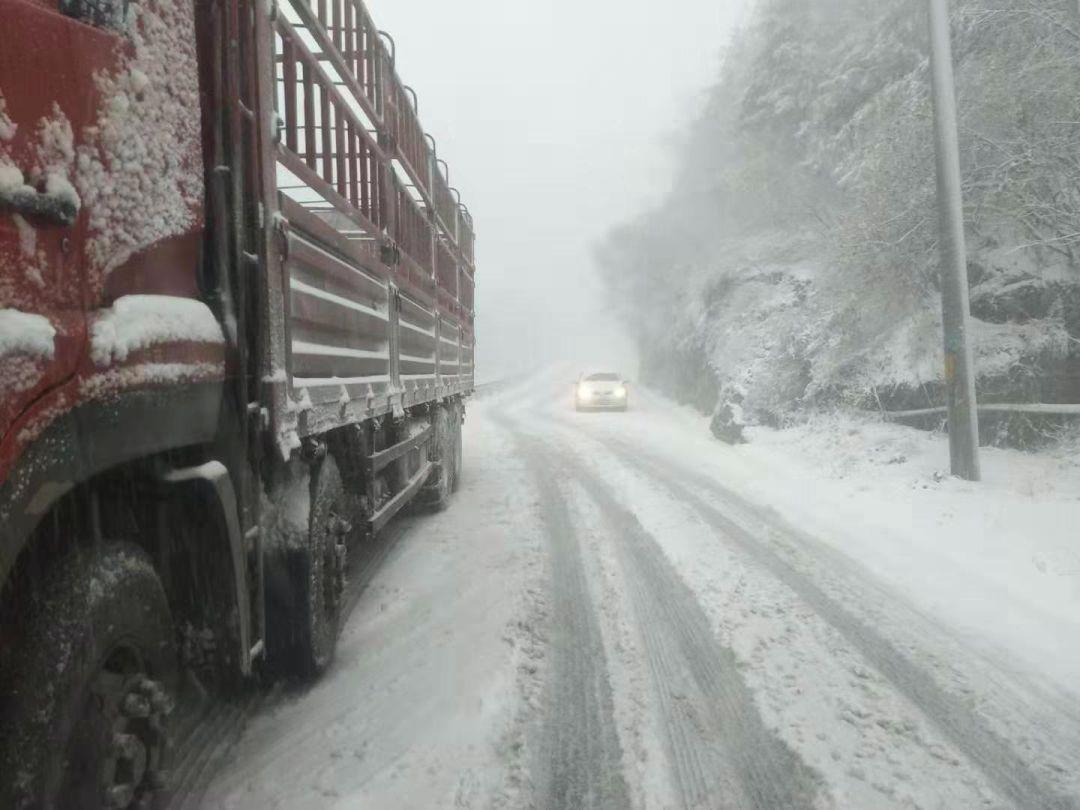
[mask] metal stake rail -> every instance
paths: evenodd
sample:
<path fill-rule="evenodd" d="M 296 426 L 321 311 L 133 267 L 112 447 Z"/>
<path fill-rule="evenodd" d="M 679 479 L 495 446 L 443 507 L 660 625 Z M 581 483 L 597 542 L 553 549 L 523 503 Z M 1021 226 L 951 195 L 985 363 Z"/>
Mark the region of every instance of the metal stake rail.
<path fill-rule="evenodd" d="M 976 409 L 981 413 L 1007 413 L 1046 416 L 1080 416 L 1080 404 L 1012 403 L 994 403 L 992 404 L 979 404 Z M 890 420 L 949 414 L 949 409 L 945 406 L 939 406 L 898 411 L 881 411 L 882 416 Z"/>

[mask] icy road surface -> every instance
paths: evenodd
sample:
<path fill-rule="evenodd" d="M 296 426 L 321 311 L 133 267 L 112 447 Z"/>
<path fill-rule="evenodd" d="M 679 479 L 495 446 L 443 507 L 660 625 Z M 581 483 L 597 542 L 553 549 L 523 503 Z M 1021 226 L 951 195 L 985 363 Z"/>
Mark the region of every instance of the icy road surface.
<path fill-rule="evenodd" d="M 833 506 L 834 491 L 806 476 L 769 468 L 759 450 L 730 449 L 712 440 L 701 421 L 638 389 L 629 414 L 576 414 L 570 406 L 569 372 L 534 378 L 469 406 L 462 491 L 443 514 L 405 519 L 402 534 L 350 614 L 332 671 L 303 694 L 274 702 L 254 718 L 202 796 L 207 808 L 598 808 L 1065 808 L 1080 807 L 1080 670 L 1076 658 L 1078 588 L 1050 602 L 1051 580 L 1034 595 L 1000 589 L 992 567 L 1013 552 L 1007 548 L 949 581 L 950 560 L 935 558 L 932 529 L 907 543 L 879 528 L 890 507 Z M 1080 519 L 1075 497 L 1040 504 L 1049 524 Z M 934 493 L 915 492 L 911 506 L 898 495 L 891 508 L 932 509 Z M 1053 555 L 1050 530 L 1031 542 L 1035 553 Z M 981 509 L 979 497 L 958 494 L 955 509 Z M 1034 582 L 1016 564 L 1015 583 Z M 945 582 L 956 598 L 939 600 Z M 998 549 L 989 533 L 975 540 Z"/>

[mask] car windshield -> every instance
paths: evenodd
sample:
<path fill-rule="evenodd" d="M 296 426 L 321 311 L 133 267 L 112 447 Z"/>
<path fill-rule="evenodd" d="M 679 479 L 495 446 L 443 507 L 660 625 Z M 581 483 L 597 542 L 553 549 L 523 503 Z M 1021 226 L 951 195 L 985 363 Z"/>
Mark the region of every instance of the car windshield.
<path fill-rule="evenodd" d="M 585 381 L 590 382 L 617 382 L 621 379 L 618 374 L 610 373 L 595 373 L 597 374 L 592 374 L 585 377 Z"/>

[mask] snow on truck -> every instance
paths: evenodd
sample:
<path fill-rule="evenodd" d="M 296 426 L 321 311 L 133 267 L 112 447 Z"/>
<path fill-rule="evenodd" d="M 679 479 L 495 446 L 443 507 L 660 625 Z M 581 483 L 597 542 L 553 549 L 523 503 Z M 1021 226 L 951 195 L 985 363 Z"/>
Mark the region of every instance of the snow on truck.
<path fill-rule="evenodd" d="M 150 807 L 167 782 L 170 712 L 181 683 L 234 691 L 261 666 L 317 675 L 331 660 L 341 613 L 346 550 L 369 539 L 409 502 L 443 505 L 460 475 L 464 400 L 473 388 L 474 226 L 417 116 L 415 95 L 397 76 L 393 39 L 376 28 L 362 0 L 0 0 L 0 637 L 0 807 Z"/>

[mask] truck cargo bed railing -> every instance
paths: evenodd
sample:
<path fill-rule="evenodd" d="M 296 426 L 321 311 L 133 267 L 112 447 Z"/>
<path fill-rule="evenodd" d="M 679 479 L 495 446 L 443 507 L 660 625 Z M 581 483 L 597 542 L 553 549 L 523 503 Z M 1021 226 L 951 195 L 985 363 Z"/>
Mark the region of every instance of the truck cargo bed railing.
<path fill-rule="evenodd" d="M 332 203 L 363 229 L 374 235 L 384 231 L 388 224 L 387 173 L 384 156 L 361 118 L 344 101 L 334 82 L 304 43 L 296 29 L 280 16 L 276 24 L 279 43 L 279 76 L 278 111 L 282 136 L 279 146 L 279 162 L 323 199 Z"/>
<path fill-rule="evenodd" d="M 473 307 L 459 300 L 459 272 L 445 269 L 448 262 L 474 268 L 472 221 L 449 184 L 448 173 L 419 121 L 415 94 L 399 79 L 393 58 L 361 0 L 280 0 L 274 25 L 276 37 L 277 100 L 282 136 L 280 161 L 310 193 L 293 195 L 302 203 L 317 206 L 326 203 L 359 227 L 365 237 L 387 241 L 408 259 L 410 275 L 420 272 L 437 281 L 444 294 L 438 297 L 471 318 Z M 342 210 L 342 202 L 354 211 Z"/>
<path fill-rule="evenodd" d="M 349 90 L 355 102 L 375 127 L 383 123 L 384 109 L 384 75 L 389 59 L 378 32 L 366 9 L 359 0 L 315 0 L 314 5 L 306 0 L 288 4 L 300 21 L 298 25 L 308 31 L 318 50 L 318 56 L 332 65 L 339 81 Z"/>
<path fill-rule="evenodd" d="M 414 97 L 398 79 L 395 72 L 387 83 L 387 105 L 386 126 L 383 137 L 388 151 L 396 156 L 416 186 L 430 199 L 431 193 L 430 153 L 412 100 Z"/>

